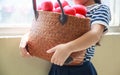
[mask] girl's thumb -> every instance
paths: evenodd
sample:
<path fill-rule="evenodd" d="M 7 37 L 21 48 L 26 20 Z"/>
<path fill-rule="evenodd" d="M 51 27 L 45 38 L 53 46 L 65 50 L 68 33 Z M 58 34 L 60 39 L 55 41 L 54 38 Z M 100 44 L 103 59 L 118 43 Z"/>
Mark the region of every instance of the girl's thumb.
<path fill-rule="evenodd" d="M 54 51 L 57 49 L 52 48 L 53 49 L 50 49 L 45 52 L 50 53 L 56 52 Z"/>

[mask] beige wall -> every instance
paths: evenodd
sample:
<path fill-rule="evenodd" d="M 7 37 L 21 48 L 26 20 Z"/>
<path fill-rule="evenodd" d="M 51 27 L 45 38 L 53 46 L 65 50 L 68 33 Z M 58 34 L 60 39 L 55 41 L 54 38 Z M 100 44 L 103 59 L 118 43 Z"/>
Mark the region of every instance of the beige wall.
<path fill-rule="evenodd" d="M 20 55 L 19 50 L 19 46 L 20 38 L 0 38 L 0 75 L 47 75 L 49 68 L 50 64 L 48 62 L 35 58 L 22 58 Z M 120 35 L 108 35 L 106 36 L 105 36 L 101 43 L 102 45 L 101 47 L 97 47 L 96 49 L 96 53 L 94 59 L 93 58 L 93 63 L 94 63 L 98 72 L 98 75 L 120 75 L 120 57 L 119 59 L 120 55 Z"/>

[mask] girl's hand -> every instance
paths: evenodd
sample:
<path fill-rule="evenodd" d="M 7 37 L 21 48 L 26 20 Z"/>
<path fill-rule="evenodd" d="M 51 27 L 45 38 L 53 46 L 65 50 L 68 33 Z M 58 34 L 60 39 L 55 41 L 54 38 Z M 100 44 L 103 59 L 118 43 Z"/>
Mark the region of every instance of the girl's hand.
<path fill-rule="evenodd" d="M 31 57 L 31 54 L 30 56 L 29 52 L 27 52 L 26 48 L 28 40 L 28 37 L 29 33 L 28 33 L 26 34 L 22 37 L 22 38 L 19 46 L 21 54 L 23 57 Z"/>
<path fill-rule="evenodd" d="M 54 53 L 51 59 L 51 63 L 55 63 L 54 64 L 62 66 L 66 60 L 70 55 L 72 52 L 70 52 L 68 46 L 67 48 L 66 44 L 62 44 L 58 45 L 53 48 L 48 50 L 47 53 L 50 53 L 54 52 Z"/>

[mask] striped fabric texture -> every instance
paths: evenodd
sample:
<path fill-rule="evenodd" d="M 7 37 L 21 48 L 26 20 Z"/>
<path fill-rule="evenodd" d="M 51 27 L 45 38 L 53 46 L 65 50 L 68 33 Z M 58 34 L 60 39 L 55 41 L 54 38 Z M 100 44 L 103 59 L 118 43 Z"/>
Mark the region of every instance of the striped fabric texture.
<path fill-rule="evenodd" d="M 111 17 L 110 10 L 108 6 L 107 5 L 99 4 L 95 4 L 93 5 L 87 6 L 88 11 L 86 16 L 90 18 L 91 20 L 91 25 L 93 25 L 100 24 L 105 26 L 104 32 L 108 31 L 109 21 L 110 23 Z M 87 50 L 85 58 L 85 61 L 90 61 L 91 59 L 94 55 L 95 49 L 95 45 L 92 46 L 87 49 Z"/>

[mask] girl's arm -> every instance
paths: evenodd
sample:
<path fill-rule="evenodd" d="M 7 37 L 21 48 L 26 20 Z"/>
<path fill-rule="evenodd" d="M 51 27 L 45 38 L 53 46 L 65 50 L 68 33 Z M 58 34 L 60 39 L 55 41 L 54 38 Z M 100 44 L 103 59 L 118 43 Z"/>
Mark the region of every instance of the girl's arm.
<path fill-rule="evenodd" d="M 104 27 L 106 26 L 101 25 L 97 24 L 99 25 L 95 24 L 97 25 L 92 25 L 91 30 L 84 34 L 83 36 L 79 37 L 79 38 L 67 43 L 58 45 L 51 49 L 47 51 L 47 53 L 51 53 L 54 52 L 54 53 L 51 59 L 51 63 L 52 63 L 62 66 L 67 58 L 69 57 L 72 52 L 74 52 L 84 50 L 91 46 L 91 45 L 96 44 L 96 41 L 97 43 L 100 39 L 103 33 Z"/>
<path fill-rule="evenodd" d="M 103 34 L 104 26 L 102 25 L 98 25 L 100 24 L 96 25 L 98 24 L 94 25 L 92 25 L 91 30 L 86 33 L 82 36 L 77 39 L 67 43 L 66 45 L 70 48 L 69 50 L 70 52 L 74 52 L 84 50 L 88 48 L 92 45 L 95 45 L 100 39 Z"/>

